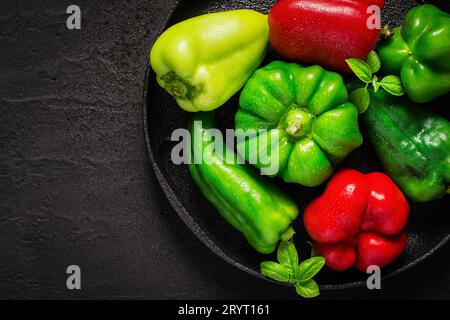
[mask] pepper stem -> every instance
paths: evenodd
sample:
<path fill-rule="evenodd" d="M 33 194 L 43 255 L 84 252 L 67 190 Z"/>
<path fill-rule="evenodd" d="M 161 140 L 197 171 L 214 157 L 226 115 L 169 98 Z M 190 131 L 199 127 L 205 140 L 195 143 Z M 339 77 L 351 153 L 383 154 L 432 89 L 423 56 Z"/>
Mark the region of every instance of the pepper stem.
<path fill-rule="evenodd" d="M 289 241 L 295 234 L 296 233 L 292 226 L 291 226 L 286 232 L 281 235 L 281 240 L 284 241 Z"/>
<path fill-rule="evenodd" d="M 311 130 L 314 121 L 313 117 L 308 110 L 301 108 L 294 104 L 293 104 L 282 118 L 280 122 L 278 127 L 283 130 L 284 130 L 287 135 L 294 139 L 298 139 L 303 137 L 309 134 Z"/>
<path fill-rule="evenodd" d="M 294 136 L 301 130 L 303 126 L 301 122 L 297 119 L 294 119 L 290 121 L 288 126 L 286 129 L 286 133 L 292 136 Z"/>
<path fill-rule="evenodd" d="M 164 83 L 165 90 L 175 98 L 186 99 L 190 100 L 194 97 L 196 90 L 195 86 L 193 86 L 187 81 L 178 76 L 173 70 L 164 75 L 160 78 Z"/>
<path fill-rule="evenodd" d="M 393 37 L 394 32 L 393 28 L 391 26 L 387 25 L 385 25 L 381 30 L 381 34 L 382 38 L 387 39 L 389 39 L 392 35 Z"/>

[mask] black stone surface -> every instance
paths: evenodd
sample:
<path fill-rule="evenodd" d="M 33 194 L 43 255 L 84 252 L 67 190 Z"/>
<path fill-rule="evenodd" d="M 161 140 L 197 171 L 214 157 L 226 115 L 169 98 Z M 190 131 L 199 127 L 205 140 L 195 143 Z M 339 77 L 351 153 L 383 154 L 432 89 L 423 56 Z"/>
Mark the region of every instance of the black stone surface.
<path fill-rule="evenodd" d="M 228 265 L 209 251 L 188 230 L 169 205 L 155 179 L 147 157 L 142 130 L 141 97 L 148 50 L 174 4 L 175 0 L 137 1 L 75 1 L 82 9 L 82 30 L 69 31 L 66 27 L 66 9 L 72 2 L 59 1 L 1 0 L 0 8 L 0 298 L 71 298 L 220 299 L 297 299 L 291 288 L 271 284 L 252 277 Z M 419 298 L 450 299 L 450 246 L 448 245 L 413 269 L 383 283 L 383 290 L 374 292 L 363 288 L 323 293 L 320 299 L 378 299 Z M 82 290 L 69 291 L 66 287 L 66 267 L 73 264 L 80 265 L 82 272 Z"/>

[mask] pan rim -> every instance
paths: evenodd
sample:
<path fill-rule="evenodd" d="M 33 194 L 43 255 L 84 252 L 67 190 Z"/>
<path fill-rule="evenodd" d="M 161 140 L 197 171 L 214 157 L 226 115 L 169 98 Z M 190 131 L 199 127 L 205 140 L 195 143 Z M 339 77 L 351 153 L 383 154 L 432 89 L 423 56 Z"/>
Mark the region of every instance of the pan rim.
<path fill-rule="evenodd" d="M 150 130 L 148 118 L 148 100 L 150 77 L 153 73 L 148 62 L 147 63 L 144 80 L 144 86 L 142 94 L 142 119 L 144 138 L 148 156 L 158 182 L 171 206 L 183 222 L 194 235 L 210 250 L 229 264 L 242 271 L 257 278 L 264 280 L 268 282 L 284 286 L 294 286 L 291 284 L 281 283 L 268 278 L 228 256 L 214 241 L 209 238 L 204 230 L 195 221 L 181 202 L 165 177 L 154 156 L 152 145 L 150 141 Z M 447 234 L 444 238 L 425 254 L 405 265 L 382 276 L 382 280 L 386 280 L 412 268 L 434 254 L 450 240 L 450 234 Z M 326 291 L 341 290 L 361 287 L 367 283 L 362 280 L 340 284 L 331 284 L 319 285 L 320 289 Z M 182 0 L 176 0 L 165 22 L 157 35 L 161 34 L 167 27 L 168 22 L 179 5 Z M 150 48 L 155 43 L 151 42 Z"/>

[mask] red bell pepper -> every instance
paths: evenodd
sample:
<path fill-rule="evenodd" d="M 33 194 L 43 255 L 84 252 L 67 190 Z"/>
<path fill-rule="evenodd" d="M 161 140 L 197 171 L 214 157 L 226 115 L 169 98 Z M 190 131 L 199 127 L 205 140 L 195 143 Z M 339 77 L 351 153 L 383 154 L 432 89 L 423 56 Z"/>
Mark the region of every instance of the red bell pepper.
<path fill-rule="evenodd" d="M 329 182 L 324 194 L 308 205 L 304 213 L 304 224 L 307 231 L 313 240 L 313 245 L 318 254 L 324 257 L 329 268 L 339 271 L 346 270 L 353 267 L 365 272 L 370 265 L 385 266 L 399 257 L 406 247 L 407 237 L 404 230 L 409 214 L 409 204 L 400 190 L 387 175 L 375 172 L 365 175 L 355 170 L 345 169 L 336 174 Z"/>
<path fill-rule="evenodd" d="M 345 61 L 349 58 L 357 58 L 365 60 L 370 51 L 374 48 L 379 37 L 380 31 L 379 26 L 373 26 L 380 23 L 379 18 L 371 9 L 370 5 L 377 5 L 381 11 L 384 7 L 384 0 L 280 0 L 274 5 L 269 13 L 269 37 L 272 45 L 276 51 L 287 58 L 313 64 L 318 64 L 328 69 L 345 72 L 351 71 Z"/>

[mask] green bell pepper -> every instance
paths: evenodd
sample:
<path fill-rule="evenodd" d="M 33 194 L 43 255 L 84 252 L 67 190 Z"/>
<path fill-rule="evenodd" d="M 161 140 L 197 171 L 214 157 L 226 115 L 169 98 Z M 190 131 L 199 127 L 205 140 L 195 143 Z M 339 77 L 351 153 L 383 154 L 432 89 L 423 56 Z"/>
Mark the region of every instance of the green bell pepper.
<path fill-rule="evenodd" d="M 167 29 L 157 40 L 152 48 L 150 55 L 150 63 L 157 76 L 157 83 L 174 97 L 181 108 L 191 112 L 212 110 L 221 106 L 237 92 L 241 89 L 254 71 L 264 59 L 268 45 L 268 29 L 267 16 L 252 10 L 237 10 L 231 11 L 207 14 L 186 20 Z"/>
<path fill-rule="evenodd" d="M 362 138 L 358 125 L 358 112 L 355 106 L 348 102 L 348 94 L 342 78 L 339 74 L 325 70 L 319 66 L 303 67 L 299 65 L 276 61 L 256 71 L 243 90 L 240 97 L 240 108 L 235 117 L 236 134 L 238 142 L 237 146 L 239 154 L 249 162 L 260 169 L 275 168 L 269 175 L 282 177 L 286 182 L 293 182 L 311 187 L 319 185 L 332 175 L 335 166 L 351 152 L 362 144 Z"/>
<path fill-rule="evenodd" d="M 403 25 L 394 29 L 393 34 L 386 42 L 381 44 L 379 52 L 384 71 L 388 73 L 399 74 L 406 92 L 412 101 L 419 103 L 428 102 L 450 91 L 450 15 L 431 5 L 427 4 L 415 7 L 407 13 Z"/>
<path fill-rule="evenodd" d="M 259 252 L 265 254 L 272 253 L 280 240 L 287 240 L 294 234 L 291 224 L 298 214 L 298 209 L 295 203 L 276 186 L 270 181 L 256 174 L 253 169 L 237 162 L 226 162 L 226 154 L 230 153 L 233 159 L 237 158 L 233 151 L 226 147 L 223 155 L 214 148 L 215 144 L 207 130 L 215 127 L 214 114 L 201 112 L 195 115 L 190 124 L 192 158 L 197 161 L 190 161 L 189 170 L 194 180 L 203 194 L 217 209 L 226 221 L 243 234 L 249 243 Z"/>
<path fill-rule="evenodd" d="M 447 192 L 450 181 L 450 124 L 446 119 L 416 105 L 405 98 L 393 96 L 380 89 L 377 93 L 372 93 L 371 104 L 363 117 L 369 136 L 380 159 L 386 171 L 408 197 L 417 202 L 425 202 L 442 197 Z"/>

